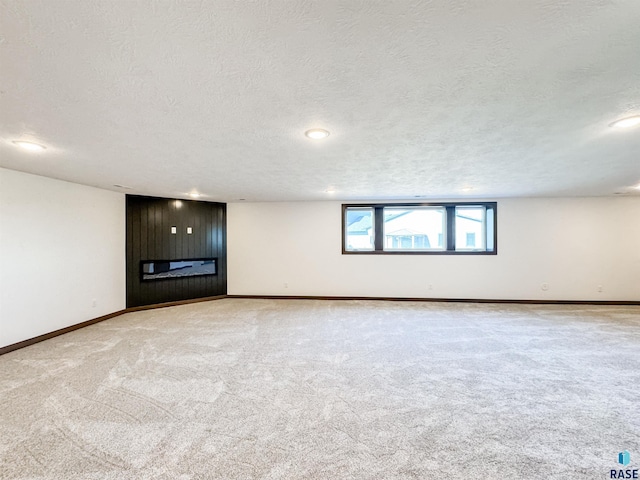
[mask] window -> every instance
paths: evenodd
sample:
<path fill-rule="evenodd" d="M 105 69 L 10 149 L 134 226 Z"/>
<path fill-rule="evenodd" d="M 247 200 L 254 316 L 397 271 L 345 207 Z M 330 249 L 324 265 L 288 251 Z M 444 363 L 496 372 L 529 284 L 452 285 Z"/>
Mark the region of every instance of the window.
<path fill-rule="evenodd" d="M 383 233 L 385 241 L 383 247 L 385 251 L 401 250 L 402 251 L 411 250 L 415 251 L 440 250 L 444 249 L 443 241 L 445 228 L 446 210 L 442 207 L 415 207 L 407 208 L 383 207 L 384 217 Z"/>
<path fill-rule="evenodd" d="M 496 244 L 497 226 L 496 217 L 497 205 L 494 201 L 486 203 L 447 203 L 343 205 L 343 253 L 384 254 L 497 254 Z"/>
<path fill-rule="evenodd" d="M 486 207 L 482 206 L 477 206 L 455 206 L 455 213 L 456 250 L 485 250 Z"/>
<path fill-rule="evenodd" d="M 345 222 L 344 226 L 345 238 L 345 247 L 350 251 L 374 251 L 373 208 L 367 208 L 353 207 L 345 211 Z"/>

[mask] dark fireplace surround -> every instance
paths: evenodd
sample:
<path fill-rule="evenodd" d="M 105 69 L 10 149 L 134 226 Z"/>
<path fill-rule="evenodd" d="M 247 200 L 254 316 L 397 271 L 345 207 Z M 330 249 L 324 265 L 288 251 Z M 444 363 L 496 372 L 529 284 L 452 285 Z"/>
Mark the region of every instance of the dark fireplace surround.
<path fill-rule="evenodd" d="M 210 202 L 127 195 L 126 202 L 127 236 L 126 240 L 127 260 L 127 308 L 222 295 L 226 295 L 226 204 Z"/>

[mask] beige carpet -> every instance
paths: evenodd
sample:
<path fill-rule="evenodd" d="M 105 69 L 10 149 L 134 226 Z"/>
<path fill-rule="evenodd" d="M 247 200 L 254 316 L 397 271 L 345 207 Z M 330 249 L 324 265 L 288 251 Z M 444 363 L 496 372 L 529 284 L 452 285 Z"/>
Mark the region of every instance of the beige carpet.
<path fill-rule="evenodd" d="M 128 314 L 0 357 L 0 479 L 386 479 L 605 479 L 616 465 L 618 451 L 631 451 L 631 469 L 640 467 L 640 307 L 536 306 L 359 301 L 249 300 L 231 299 Z"/>

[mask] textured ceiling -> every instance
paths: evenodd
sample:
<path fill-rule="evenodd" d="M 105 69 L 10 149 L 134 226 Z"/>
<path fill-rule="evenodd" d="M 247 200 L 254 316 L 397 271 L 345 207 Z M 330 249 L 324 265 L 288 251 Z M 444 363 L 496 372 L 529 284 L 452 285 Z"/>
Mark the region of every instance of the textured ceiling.
<path fill-rule="evenodd" d="M 127 192 L 174 197 L 198 190 L 214 201 L 279 200 L 431 198 L 639 194 L 631 186 L 640 183 L 640 127 L 621 132 L 607 126 L 618 118 L 640 113 L 640 0 L 420 0 L 266 1 L 0 0 L 0 166 L 114 190 L 114 183 L 131 187 Z M 18 149 L 12 140 L 33 140 L 47 146 L 46 153 L 34 154 Z M 302 133 L 312 127 L 326 128 L 332 134 L 324 141 L 308 140 Z"/>

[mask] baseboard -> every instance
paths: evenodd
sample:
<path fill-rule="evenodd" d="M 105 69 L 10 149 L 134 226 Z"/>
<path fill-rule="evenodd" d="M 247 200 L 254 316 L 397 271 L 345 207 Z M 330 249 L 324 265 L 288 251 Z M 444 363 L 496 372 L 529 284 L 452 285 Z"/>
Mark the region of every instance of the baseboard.
<path fill-rule="evenodd" d="M 640 306 L 640 301 L 620 301 L 598 300 L 539 300 L 505 299 L 476 299 L 454 298 L 436 298 L 414 297 L 380 297 L 358 296 L 314 296 L 276 295 L 227 295 L 226 298 L 247 299 L 277 299 L 300 300 L 362 300 L 385 301 L 435 302 L 460 303 L 484 303 L 507 304 L 574 305 L 606 305 L 629 306 Z"/>
<path fill-rule="evenodd" d="M 26 347 L 63 334 L 68 333 L 105 320 L 116 317 L 126 312 L 126 310 L 120 310 L 115 312 L 76 324 L 38 336 L 0 348 L 0 355 L 2 355 L 18 349 Z"/>
<path fill-rule="evenodd" d="M 203 297 L 192 299 L 182 300 L 178 301 L 166 302 L 155 304 L 132 307 L 128 307 L 123 313 L 133 312 L 152 309 L 169 307 L 188 304 L 195 303 L 217 300 L 227 298 L 227 295 L 218 295 L 216 296 Z"/>
<path fill-rule="evenodd" d="M 144 310 L 174 306 L 221 299 L 226 298 L 226 295 L 222 295 L 172 302 L 168 302 L 157 304 L 128 308 L 76 324 L 35 337 L 0 348 L 0 355 L 8 353 L 55 337 L 61 335 L 113 318 L 126 313 Z"/>
<path fill-rule="evenodd" d="M 337 296 L 306 296 L 288 295 L 284 296 L 272 295 L 220 295 L 207 297 L 135 307 L 131 307 L 51 332 L 0 348 L 0 355 L 8 353 L 85 327 L 126 313 L 210 301 L 228 298 L 233 299 L 305 300 L 350 300 L 430 302 L 465 303 L 523 304 L 554 305 L 585 305 L 640 306 L 640 301 L 576 300 L 526 300 L 504 299 L 478 299 L 446 298 L 400 297 Z"/>

